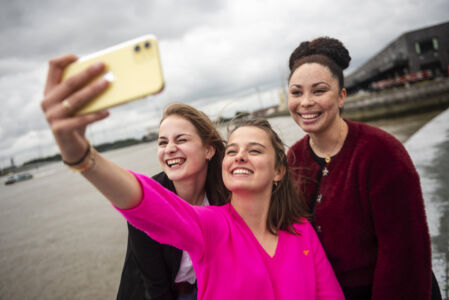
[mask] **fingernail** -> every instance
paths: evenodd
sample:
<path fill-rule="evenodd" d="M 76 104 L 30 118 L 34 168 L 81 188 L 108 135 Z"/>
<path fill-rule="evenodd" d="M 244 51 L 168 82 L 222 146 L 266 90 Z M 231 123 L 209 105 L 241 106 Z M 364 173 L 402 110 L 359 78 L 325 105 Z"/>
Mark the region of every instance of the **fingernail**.
<path fill-rule="evenodd" d="M 103 87 L 104 86 L 109 86 L 110 83 L 111 82 L 106 79 L 101 79 Z"/>
<path fill-rule="evenodd" d="M 107 86 L 108 86 L 109 82 L 107 80 L 103 79 L 98 79 L 96 83 L 96 84 L 99 88 L 103 88 Z"/>
<path fill-rule="evenodd" d="M 97 62 L 93 64 L 92 67 L 94 70 L 100 70 L 104 68 L 104 63 L 102 62 Z"/>

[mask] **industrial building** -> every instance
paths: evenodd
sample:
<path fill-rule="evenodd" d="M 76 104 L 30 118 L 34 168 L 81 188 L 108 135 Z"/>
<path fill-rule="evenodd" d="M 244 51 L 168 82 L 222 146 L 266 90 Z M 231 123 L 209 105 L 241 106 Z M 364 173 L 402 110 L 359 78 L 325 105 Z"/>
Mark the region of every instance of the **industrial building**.
<path fill-rule="evenodd" d="M 440 24 L 404 33 L 356 70 L 345 78 L 345 85 L 349 94 L 362 90 L 377 90 L 399 85 L 410 84 L 417 81 L 444 76 L 448 76 L 449 58 L 449 22 L 445 22 Z"/>

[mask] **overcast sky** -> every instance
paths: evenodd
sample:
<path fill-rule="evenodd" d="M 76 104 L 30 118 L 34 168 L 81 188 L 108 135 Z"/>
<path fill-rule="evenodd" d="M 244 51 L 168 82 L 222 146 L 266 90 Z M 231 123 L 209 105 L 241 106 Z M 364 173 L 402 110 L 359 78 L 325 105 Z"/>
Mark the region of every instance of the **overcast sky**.
<path fill-rule="evenodd" d="M 0 167 L 9 166 L 11 156 L 18 165 L 30 159 L 55 154 L 57 150 L 40 108 L 48 59 L 66 53 L 73 53 L 82 56 L 133 38 L 150 33 L 158 36 L 166 87 L 162 94 L 113 109 L 108 119 L 91 127 L 87 134 L 94 143 L 109 141 L 130 136 L 139 138 L 158 123 L 161 110 L 167 103 L 174 101 L 186 102 L 203 110 L 214 119 L 218 116 L 231 116 L 238 110 L 251 110 L 278 103 L 278 90 L 284 83 L 288 73 L 287 62 L 291 51 L 302 41 L 325 35 L 338 38 L 345 44 L 353 58 L 346 75 L 405 32 L 448 21 L 449 0 L 389 0 L 365 1 L 353 0 L 329 1 L 321 0 L 305 1 L 261 0 L 257 1 L 235 0 L 224 1 L 212 0 L 175 1 L 169 0 L 136 0 L 124 1 L 66 0 L 14 1 L 0 0 L 0 99 L 2 108 L 0 112 Z"/>

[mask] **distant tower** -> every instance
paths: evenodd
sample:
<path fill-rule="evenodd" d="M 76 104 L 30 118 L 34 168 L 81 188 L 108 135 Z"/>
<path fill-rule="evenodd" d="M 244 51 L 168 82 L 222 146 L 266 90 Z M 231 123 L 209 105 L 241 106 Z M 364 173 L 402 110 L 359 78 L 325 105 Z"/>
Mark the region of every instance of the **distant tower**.
<path fill-rule="evenodd" d="M 15 169 L 13 168 L 16 168 L 14 161 L 14 158 L 12 157 L 10 158 L 11 168 Z"/>
<path fill-rule="evenodd" d="M 287 99 L 285 89 L 281 87 L 279 90 L 279 111 L 287 111 Z"/>

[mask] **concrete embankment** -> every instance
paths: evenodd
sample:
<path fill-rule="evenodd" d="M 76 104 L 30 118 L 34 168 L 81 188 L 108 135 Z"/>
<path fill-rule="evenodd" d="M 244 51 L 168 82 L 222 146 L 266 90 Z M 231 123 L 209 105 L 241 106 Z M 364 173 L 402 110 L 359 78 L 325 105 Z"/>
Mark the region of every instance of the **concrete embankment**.
<path fill-rule="evenodd" d="M 434 272 L 439 284 L 443 299 L 449 299 L 449 187 L 447 177 L 447 170 L 449 167 L 449 109 L 447 109 L 429 122 L 415 133 L 405 144 L 405 146 L 411 157 L 421 178 L 421 184 L 432 243 L 432 264 Z"/>
<path fill-rule="evenodd" d="M 343 117 L 350 119 L 364 121 L 401 116 L 435 110 L 443 110 L 449 106 L 449 79 L 445 78 L 441 78 L 435 80 L 406 87 L 397 88 L 380 92 L 375 92 L 348 97 L 345 103 L 344 108 Z"/>

